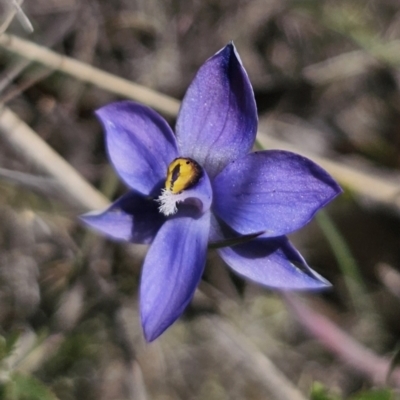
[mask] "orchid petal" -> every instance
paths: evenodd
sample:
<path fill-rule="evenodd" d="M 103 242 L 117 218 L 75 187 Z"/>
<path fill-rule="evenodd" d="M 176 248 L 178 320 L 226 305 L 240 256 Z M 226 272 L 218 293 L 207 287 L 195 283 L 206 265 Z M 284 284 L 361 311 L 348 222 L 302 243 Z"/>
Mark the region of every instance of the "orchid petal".
<path fill-rule="evenodd" d="M 253 153 L 231 163 L 216 177 L 213 183 L 214 199 L 214 210 L 219 217 L 232 228 L 240 234 L 249 234 L 265 230 L 265 236 L 273 237 L 285 235 L 305 225 L 320 208 L 324 206 L 340 193 L 341 189 L 328 173 L 307 158 L 290 152 L 272 150 Z"/>
<path fill-rule="evenodd" d="M 252 88 L 245 70 L 232 42 L 212 57 L 201 67 L 186 93 L 177 120 L 176 131 L 179 148 L 182 156 L 193 158 L 206 169 L 211 178 L 215 175 L 226 165 L 231 161 L 248 153 L 251 149 L 254 142 L 257 128 L 257 111 Z"/>
<path fill-rule="evenodd" d="M 257 283 L 282 290 L 288 290 L 295 289 L 299 290 L 322 289 L 330 286 L 329 282 L 327 281 L 309 267 L 303 258 L 284 236 L 276 238 L 259 238 L 246 243 L 231 247 L 222 248 L 218 250 L 219 254 L 228 265 L 238 274 Z"/>
<path fill-rule="evenodd" d="M 145 195 L 151 194 L 155 187 L 165 180 L 167 168 L 171 161 L 177 157 L 176 141 L 173 132 L 165 120 L 158 114 L 149 108 L 130 101 L 123 101 L 110 104 L 98 110 L 97 114 L 106 131 L 106 140 L 109 156 L 117 172 L 129 187 Z"/>
<path fill-rule="evenodd" d="M 182 313 L 190 301 L 201 278 L 205 265 L 210 218 L 210 213 L 201 214 L 196 216 L 184 213 L 180 211 L 176 217 L 167 220 L 156 236 L 148 252 L 144 263 L 141 281 L 140 294 L 141 320 L 144 332 L 147 341 L 152 341 L 162 334 Z"/>
<path fill-rule="evenodd" d="M 151 243 L 157 232 L 165 220 L 164 216 L 159 213 L 156 202 L 152 199 L 143 196 L 134 192 L 130 192 L 120 198 L 104 211 L 97 211 L 84 214 L 79 218 L 94 229 L 114 239 L 120 240 L 124 240 L 136 243 L 145 244 Z"/>

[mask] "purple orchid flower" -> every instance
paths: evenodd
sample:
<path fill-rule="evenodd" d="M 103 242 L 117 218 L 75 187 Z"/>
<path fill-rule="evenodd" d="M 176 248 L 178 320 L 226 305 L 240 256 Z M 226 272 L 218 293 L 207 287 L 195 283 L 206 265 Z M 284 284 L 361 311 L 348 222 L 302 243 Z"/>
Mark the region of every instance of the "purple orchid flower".
<path fill-rule="evenodd" d="M 285 236 L 307 224 L 317 211 L 340 193 L 341 189 L 327 173 L 313 162 L 299 155 L 285 151 L 271 150 L 250 153 L 255 140 L 258 121 L 253 89 L 232 42 L 214 55 L 201 67 L 186 93 L 177 119 L 176 137 L 163 117 L 147 107 L 128 101 L 113 103 L 98 110 L 97 114 L 105 128 L 108 154 L 117 172 L 131 190 L 116 201 L 105 211 L 89 213 L 81 217 L 88 225 L 112 238 L 137 243 L 151 244 L 144 262 L 141 280 L 140 297 L 141 320 L 146 340 L 151 342 L 164 332 L 183 312 L 192 298 L 204 270 L 208 245 L 237 237 L 248 239 L 229 247 L 219 247 L 217 251 L 226 263 L 239 275 L 266 286 L 282 289 L 319 289 L 329 286 L 328 282 L 311 269 Z"/>

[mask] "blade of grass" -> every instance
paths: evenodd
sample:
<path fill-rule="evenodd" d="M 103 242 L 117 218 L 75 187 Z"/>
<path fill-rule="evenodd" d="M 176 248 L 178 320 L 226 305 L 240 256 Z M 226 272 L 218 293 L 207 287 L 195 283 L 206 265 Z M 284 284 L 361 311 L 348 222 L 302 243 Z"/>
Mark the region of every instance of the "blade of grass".
<path fill-rule="evenodd" d="M 316 216 L 317 221 L 320 228 L 323 232 L 332 249 L 333 252 L 345 276 L 349 277 L 361 286 L 363 291 L 365 290 L 362 277 L 357 264 L 344 238 L 333 222 L 328 213 L 321 209 Z"/>
<path fill-rule="evenodd" d="M 337 228 L 332 220 L 324 210 L 321 210 L 316 216 L 316 220 L 330 246 L 333 253 L 337 261 L 339 267 L 343 275 L 344 280 L 353 305 L 358 312 L 363 313 L 368 310 L 373 310 L 373 305 L 368 296 L 368 292 L 365 287 L 361 273 L 357 264 L 345 239 Z"/>

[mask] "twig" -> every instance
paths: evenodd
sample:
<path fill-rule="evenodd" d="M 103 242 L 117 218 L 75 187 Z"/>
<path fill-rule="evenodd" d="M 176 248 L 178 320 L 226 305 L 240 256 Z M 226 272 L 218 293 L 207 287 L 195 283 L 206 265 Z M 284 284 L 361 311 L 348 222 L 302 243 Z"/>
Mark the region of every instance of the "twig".
<path fill-rule="evenodd" d="M 15 185 L 19 185 L 28 189 L 39 192 L 41 194 L 48 195 L 58 189 L 57 183 L 54 180 L 47 177 L 37 176 L 19 171 L 11 170 L 0 168 L 0 180 L 4 180 L 9 182 Z"/>
<path fill-rule="evenodd" d="M 4 95 L 0 97 L 0 104 L 5 104 L 25 91 L 39 81 L 43 80 L 50 75 L 49 70 L 41 70 L 37 71 L 17 86 L 13 88 Z M 6 76 L 3 82 L 0 82 L 0 85 L 7 85 L 10 81 L 10 79 L 14 79 L 16 75 L 14 74 L 19 74 L 29 63 L 25 65 L 21 65 L 21 67 L 16 67 L 15 71 L 11 71 L 11 73 L 9 77 Z"/>
<path fill-rule="evenodd" d="M 31 33 L 35 30 L 34 29 L 29 19 L 23 11 L 20 5 L 20 4 L 24 0 L 12 0 L 12 4 L 13 3 L 16 10 L 16 14 L 19 21 L 24 28 L 24 29 L 30 33 Z"/>
<path fill-rule="evenodd" d="M 11 23 L 15 16 L 16 16 L 24 29 L 30 33 L 34 30 L 32 25 L 28 18 L 21 8 L 20 4 L 22 4 L 23 0 L 7 0 L 9 9 L 4 13 L 9 15 L 7 15 L 4 22 L 0 26 L 0 34 L 6 30 Z"/>
<path fill-rule="evenodd" d="M 0 33 L 4 32 L 8 27 L 11 23 L 15 16 L 17 12 L 16 8 L 10 3 L 13 1 L 7 1 L 7 6 L 4 5 L 5 10 L 3 10 L 3 14 L 2 17 L 6 17 L 5 18 L 4 22 L 0 25 Z"/>
<path fill-rule="evenodd" d="M 312 65 L 303 68 L 302 73 L 303 77 L 307 79 L 310 82 L 316 85 L 325 85 L 333 82 L 351 77 L 359 74 L 367 70 L 370 66 L 378 64 L 377 60 L 369 54 L 363 50 L 356 50 L 351 52 L 347 52 Z"/>
<path fill-rule="evenodd" d="M 23 57 L 40 63 L 56 71 L 61 71 L 82 81 L 93 84 L 103 89 L 119 95 L 125 98 L 129 98 L 143 103 L 169 116 L 176 116 L 179 109 L 179 101 L 155 91 L 129 81 L 91 66 L 87 64 L 65 56 L 62 56 L 46 48 L 26 40 L 21 39 L 15 36 L 6 34 L 0 35 L 0 45 L 13 52 Z"/>
<path fill-rule="evenodd" d="M 25 59 L 21 59 L 23 60 L 18 60 L 18 61 L 15 65 L 11 66 L 8 70 L 2 71 L 2 73 L 0 76 L 0 93 L 3 92 L 6 87 L 30 64 L 30 61 Z"/>
<path fill-rule="evenodd" d="M 388 63 L 395 66 L 399 64 L 400 60 L 398 56 L 400 52 L 400 40 L 395 40 L 385 43 L 381 43 L 379 47 L 374 49 L 357 50 L 340 54 L 318 63 L 307 66 L 302 71 L 302 76 L 315 85 L 326 85 L 341 80 L 358 75 L 366 71 L 373 66 L 377 66 L 381 63 Z"/>
<path fill-rule="evenodd" d="M 83 210 L 100 209 L 107 206 L 108 200 L 88 183 L 84 178 L 48 145 L 27 125 L 5 106 L 0 109 L 0 136 L 28 160 L 56 180 L 64 194 L 69 197 L 74 197 L 76 204 Z"/>
<path fill-rule="evenodd" d="M 23 373 L 31 373 L 37 370 L 49 359 L 56 353 L 65 339 L 65 335 L 61 333 L 53 333 L 47 337 L 44 341 L 39 344 L 34 344 L 31 348 L 27 349 L 21 358 L 10 367 Z"/>
<path fill-rule="evenodd" d="M 53 178 L 42 176 L 33 175 L 28 173 L 0 168 L 0 181 L 7 181 L 12 185 L 19 186 L 38 194 L 54 200 L 59 201 L 66 206 L 69 206 L 71 209 L 82 208 L 79 202 L 78 205 L 75 194 L 66 193 L 65 189 Z"/>
<path fill-rule="evenodd" d="M 367 378 L 372 382 L 377 385 L 383 386 L 387 384 L 387 376 L 390 370 L 390 360 L 379 356 L 374 353 L 355 340 L 324 316 L 312 310 L 303 303 L 294 294 L 285 293 L 284 298 L 290 310 L 292 310 L 300 323 L 330 351 Z M 400 369 L 396 369 L 391 373 L 390 380 L 396 387 L 400 388 Z"/>
<path fill-rule="evenodd" d="M 256 379 L 265 389 L 268 394 L 272 396 L 267 398 L 279 400 L 307 400 L 290 380 L 289 381 L 286 377 L 265 354 L 261 353 L 245 336 L 231 325 L 223 321 L 220 317 L 206 318 L 202 322 L 202 326 L 205 330 L 212 338 L 214 343 L 217 344 L 218 348 L 223 350 L 227 358 L 232 360 L 236 363 L 239 362 L 245 365 L 246 370 L 250 372 L 252 377 Z"/>

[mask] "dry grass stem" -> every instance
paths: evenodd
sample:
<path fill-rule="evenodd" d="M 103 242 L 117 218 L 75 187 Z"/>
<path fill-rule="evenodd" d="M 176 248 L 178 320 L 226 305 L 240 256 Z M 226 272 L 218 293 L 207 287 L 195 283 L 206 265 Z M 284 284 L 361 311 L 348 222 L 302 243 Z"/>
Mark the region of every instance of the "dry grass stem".
<path fill-rule="evenodd" d="M 6 30 L 11 23 L 15 16 L 19 21 L 25 30 L 30 33 L 34 31 L 33 27 L 29 19 L 23 11 L 21 7 L 23 0 L 8 0 L 8 9 L 6 13 L 4 22 L 0 26 L 0 34 Z"/>
<path fill-rule="evenodd" d="M 0 45 L 12 52 L 17 54 L 32 61 L 38 62 L 53 70 L 63 72 L 83 82 L 90 83 L 110 92 L 114 93 L 122 97 L 141 102 L 157 110 L 166 115 L 175 116 L 179 109 L 179 102 L 171 97 L 161 94 L 155 91 L 129 81 L 91 66 L 87 64 L 65 56 L 62 56 L 44 47 L 12 35 L 4 34 L 0 36 Z"/>
<path fill-rule="evenodd" d="M 357 50 L 355 51 L 341 54 L 324 61 L 305 67 L 302 72 L 304 77 L 312 83 L 318 85 L 322 85 L 329 84 L 333 82 L 351 77 L 359 74 L 365 71 L 370 66 L 377 64 L 377 60 L 363 50 Z"/>
<path fill-rule="evenodd" d="M 60 156 L 49 146 L 27 125 L 15 114 L 9 108 L 4 107 L 0 109 L 0 135 L 11 147 L 17 151 L 27 160 L 32 163 L 55 180 L 68 198 L 72 196 L 75 200 L 77 206 L 83 210 L 100 209 L 106 207 L 108 203 L 107 199 L 95 189 L 67 162 Z"/>
<path fill-rule="evenodd" d="M 348 335 L 326 317 L 314 311 L 301 302 L 296 295 L 286 293 L 284 297 L 289 307 L 296 316 L 299 322 L 330 351 L 356 370 L 361 373 L 376 385 L 383 386 L 387 385 L 387 377 L 390 371 L 390 360 L 379 356 Z M 400 369 L 395 369 L 391 374 L 390 381 L 398 388 L 400 388 Z"/>
<path fill-rule="evenodd" d="M 367 71 L 370 67 L 378 65 L 380 60 L 396 65 L 399 61 L 396 55 L 400 53 L 400 40 L 394 40 L 394 41 L 386 43 L 380 48 L 379 53 L 372 54 L 362 50 L 358 50 L 347 52 L 312 65 L 305 67 L 302 71 L 303 76 L 312 83 L 316 85 L 325 85 L 355 76 Z"/>
<path fill-rule="evenodd" d="M 55 333 L 48 336 L 43 342 L 36 346 L 34 346 L 26 351 L 24 355 L 15 367 L 18 371 L 26 374 L 31 373 L 37 370 L 48 360 L 56 353 L 65 339 L 65 336 L 61 333 Z"/>
<path fill-rule="evenodd" d="M 231 359 L 234 364 L 238 362 L 243 363 L 247 371 L 252 371 L 251 376 L 259 381 L 264 388 L 271 399 L 282 400 L 304 400 L 306 399 L 290 380 L 289 381 L 286 377 L 265 354 L 261 353 L 245 336 L 231 325 L 223 321 L 221 318 L 215 317 L 204 321 L 206 331 L 211 335 L 213 342 L 217 344 L 220 349 L 223 349 L 226 354 L 227 359 Z"/>

